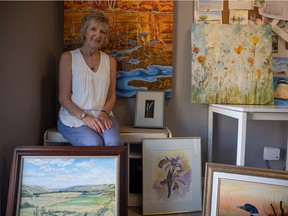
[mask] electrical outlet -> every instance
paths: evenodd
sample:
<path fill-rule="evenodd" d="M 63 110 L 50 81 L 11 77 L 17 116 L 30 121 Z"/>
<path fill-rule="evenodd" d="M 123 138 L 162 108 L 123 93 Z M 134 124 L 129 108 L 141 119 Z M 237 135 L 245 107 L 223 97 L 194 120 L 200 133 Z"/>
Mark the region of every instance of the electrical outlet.
<path fill-rule="evenodd" d="M 279 160 L 280 158 L 280 150 L 279 148 L 271 147 L 264 147 L 263 158 L 263 160 Z"/>

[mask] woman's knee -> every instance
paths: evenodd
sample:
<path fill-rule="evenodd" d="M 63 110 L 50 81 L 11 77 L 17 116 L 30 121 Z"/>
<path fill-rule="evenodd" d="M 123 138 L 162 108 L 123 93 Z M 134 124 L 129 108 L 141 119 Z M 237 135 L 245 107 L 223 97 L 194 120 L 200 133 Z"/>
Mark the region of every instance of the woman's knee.
<path fill-rule="evenodd" d="M 105 131 L 104 132 L 102 135 L 102 137 L 104 141 L 105 146 L 122 146 L 123 144 L 120 134 L 119 130 L 119 126 L 115 118 L 113 118 L 113 120 L 111 119 L 113 123 L 113 127 L 112 128 Z"/>
<path fill-rule="evenodd" d="M 103 146 L 104 144 L 102 138 L 95 132 L 90 129 L 86 126 L 81 126 L 77 128 L 72 128 L 65 125 L 61 122 L 59 120 L 58 125 L 58 129 L 59 131 L 68 142 L 70 142 L 71 145 L 76 146 Z"/>
<path fill-rule="evenodd" d="M 71 136 L 65 138 L 74 146 L 103 146 L 103 140 L 98 136 L 100 135 L 94 134 L 81 134 L 83 135 L 75 134 L 71 134 Z"/>
<path fill-rule="evenodd" d="M 88 136 L 88 133 L 85 137 L 79 138 L 78 139 L 77 143 L 81 146 L 102 146 L 104 145 L 103 141 L 99 135 L 97 134 L 89 134 Z"/>
<path fill-rule="evenodd" d="M 105 142 L 105 146 L 122 146 L 123 144 L 123 143 L 120 136 L 108 136 L 110 137 L 106 138 L 104 142 Z"/>

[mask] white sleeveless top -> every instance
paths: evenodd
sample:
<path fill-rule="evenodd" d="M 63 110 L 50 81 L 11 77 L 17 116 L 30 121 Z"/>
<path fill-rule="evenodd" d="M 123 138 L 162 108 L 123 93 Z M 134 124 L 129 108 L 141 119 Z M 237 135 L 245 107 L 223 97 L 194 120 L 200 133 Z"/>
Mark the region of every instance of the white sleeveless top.
<path fill-rule="evenodd" d="M 110 60 L 108 55 L 101 51 L 100 52 L 100 64 L 98 70 L 95 72 L 92 71 L 86 63 L 79 49 L 70 51 L 72 57 L 72 90 L 71 97 L 72 101 L 76 104 L 88 114 L 97 117 L 104 106 L 106 101 L 107 96 L 110 83 Z M 59 116 L 61 120 L 65 125 L 73 127 L 78 127 L 86 123 L 68 112 L 62 105 L 59 112 Z"/>

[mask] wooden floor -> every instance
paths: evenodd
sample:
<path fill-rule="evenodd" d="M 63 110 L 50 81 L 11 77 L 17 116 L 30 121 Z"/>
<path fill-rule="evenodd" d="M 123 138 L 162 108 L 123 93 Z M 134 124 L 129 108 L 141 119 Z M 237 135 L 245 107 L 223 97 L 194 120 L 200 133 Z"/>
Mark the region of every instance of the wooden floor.
<path fill-rule="evenodd" d="M 129 207 L 128 210 L 128 216 L 142 216 L 142 211 L 141 207 Z M 176 216 L 200 216 L 203 214 L 200 212 L 195 212 L 193 213 L 183 213 L 179 214 L 181 213 L 177 214 L 165 214 L 162 216 L 166 215 L 164 216 L 173 216 L 171 215 Z M 159 216 L 159 214 L 157 215 Z"/>

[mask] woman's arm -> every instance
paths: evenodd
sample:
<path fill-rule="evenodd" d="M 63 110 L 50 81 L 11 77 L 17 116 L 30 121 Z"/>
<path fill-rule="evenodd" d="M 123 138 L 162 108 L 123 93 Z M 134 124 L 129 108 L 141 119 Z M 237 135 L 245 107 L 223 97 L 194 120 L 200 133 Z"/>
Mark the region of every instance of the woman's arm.
<path fill-rule="evenodd" d="M 64 52 L 61 56 L 59 66 L 59 101 L 61 105 L 62 106 L 71 114 L 80 119 L 81 113 L 82 115 L 84 111 L 80 108 L 71 100 L 72 84 L 72 57 L 70 52 Z"/>
<path fill-rule="evenodd" d="M 106 100 L 105 104 L 103 108 L 103 110 L 106 112 L 101 112 L 99 116 L 100 119 L 104 125 L 106 129 L 110 128 L 113 126 L 111 121 L 109 120 L 108 115 L 112 110 L 116 102 L 116 81 L 117 67 L 117 63 L 115 59 L 113 57 L 109 56 L 110 60 L 110 83 Z"/>

